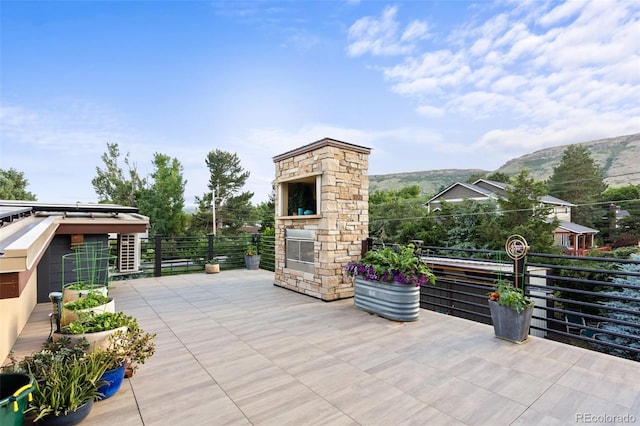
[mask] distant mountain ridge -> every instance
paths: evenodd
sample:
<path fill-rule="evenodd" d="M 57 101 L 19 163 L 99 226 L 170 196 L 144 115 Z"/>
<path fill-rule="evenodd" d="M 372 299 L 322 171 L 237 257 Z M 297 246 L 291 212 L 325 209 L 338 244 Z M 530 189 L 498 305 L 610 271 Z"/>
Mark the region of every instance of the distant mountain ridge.
<path fill-rule="evenodd" d="M 564 150 L 570 145 L 564 145 L 545 149 L 510 160 L 498 169 L 493 171 L 478 169 L 456 169 L 436 170 L 378 175 L 370 175 L 370 193 L 379 190 L 396 190 L 411 185 L 419 185 L 423 194 L 434 195 L 448 186 L 456 182 L 465 182 L 470 176 L 481 173 L 492 173 L 496 171 L 512 175 L 517 173 L 524 168 L 529 169 L 532 177 L 538 180 L 546 180 L 551 176 L 555 167 L 560 163 Z M 578 143 L 587 147 L 592 157 L 601 168 L 605 181 L 609 186 L 614 187 L 640 183 L 640 133 L 629 135 Z"/>

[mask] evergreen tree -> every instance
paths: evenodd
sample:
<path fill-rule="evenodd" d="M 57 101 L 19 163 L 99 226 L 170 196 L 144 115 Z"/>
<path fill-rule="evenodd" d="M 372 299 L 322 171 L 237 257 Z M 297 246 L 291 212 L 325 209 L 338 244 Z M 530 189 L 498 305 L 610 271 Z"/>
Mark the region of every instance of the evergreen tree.
<path fill-rule="evenodd" d="M 272 190 L 269 196 L 268 201 L 259 203 L 256 207 L 256 214 L 261 227 L 261 231 L 267 228 L 275 228 L 275 184 L 272 184 Z"/>
<path fill-rule="evenodd" d="M 6 170 L 0 169 L 0 199 L 9 200 L 13 200 L 36 201 L 37 199 L 34 194 L 26 190 L 29 181 L 24 178 L 24 172 L 19 172 L 13 168 Z"/>
<path fill-rule="evenodd" d="M 601 199 L 602 194 L 606 188 L 600 168 L 591 157 L 587 148 L 583 145 L 570 145 L 564 152 L 560 164 L 556 167 L 548 182 L 549 194 L 577 205 L 572 211 L 572 222 L 585 226 L 594 227 L 601 212 L 600 208 L 596 205 Z"/>
<path fill-rule="evenodd" d="M 628 185 L 623 187 L 609 188 L 604 192 L 602 197 L 604 202 L 602 206 L 601 220 L 597 227 L 601 230 L 600 235 L 605 244 L 611 244 L 614 248 L 619 247 L 637 245 L 640 238 L 640 185 Z M 615 208 L 617 207 L 629 213 L 630 215 L 619 220 L 615 220 Z"/>
<path fill-rule="evenodd" d="M 208 153 L 205 163 L 209 169 L 210 176 L 208 184 L 209 191 L 200 198 L 196 197 L 198 205 L 198 210 L 195 214 L 192 223 L 199 230 L 208 232 L 213 230 L 212 223 L 213 212 L 212 205 L 215 206 L 216 224 L 216 232 L 229 233 L 236 232 L 239 227 L 251 220 L 253 211 L 250 201 L 253 196 L 252 192 L 239 192 L 246 182 L 250 174 L 241 167 L 239 158 L 236 154 L 216 149 Z M 215 199 L 213 199 L 212 193 L 215 193 Z"/>
<path fill-rule="evenodd" d="M 613 283 L 621 286 L 613 291 L 604 292 L 607 296 L 622 297 L 631 300 L 622 300 L 608 299 L 601 303 L 609 308 L 603 310 L 603 315 L 613 320 L 622 321 L 628 324 L 622 324 L 611 321 L 600 326 L 603 332 L 601 336 L 603 341 L 631 348 L 640 349 L 640 313 L 640 268 L 640 264 L 621 264 L 620 269 L 626 273 L 635 275 L 625 275 L 614 278 Z M 640 354 L 627 350 L 607 347 L 603 345 L 603 349 L 612 354 L 631 359 L 640 360 Z M 640 262 L 640 255 L 632 254 L 632 259 Z M 609 334 L 605 331 L 611 331 L 622 335 Z M 619 309 L 624 311 L 614 311 L 610 309 Z"/>
<path fill-rule="evenodd" d="M 512 178 L 511 185 L 506 188 L 506 198 L 498 201 L 501 212 L 500 222 L 501 238 L 505 242 L 509 235 L 517 234 L 523 236 L 529 244 L 532 252 L 549 252 L 554 244 L 553 231 L 558 225 L 557 221 L 550 221 L 548 217 L 550 212 L 550 207 L 546 206 L 540 202 L 541 197 L 546 194 L 546 188 L 544 184 L 531 178 L 528 170 L 523 170 Z"/>

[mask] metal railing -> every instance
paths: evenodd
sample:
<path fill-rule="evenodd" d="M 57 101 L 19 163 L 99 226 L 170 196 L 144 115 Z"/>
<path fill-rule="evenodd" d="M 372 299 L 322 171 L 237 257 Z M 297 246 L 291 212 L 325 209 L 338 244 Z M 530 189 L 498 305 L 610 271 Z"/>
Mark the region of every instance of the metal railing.
<path fill-rule="evenodd" d="M 530 334 L 635 360 L 640 360 L 640 257 L 625 259 L 610 257 L 584 257 L 530 253 L 525 258 L 524 281 L 526 293 L 534 300 L 535 305 Z M 422 286 L 420 307 L 427 309 L 491 325 L 487 294 L 494 289 L 496 281 L 500 279 L 513 280 L 513 264 L 504 252 L 498 251 L 427 246 L 419 246 L 419 255 L 425 259 L 437 277 L 435 286 Z M 248 244 L 256 244 L 261 256 L 260 269 L 274 271 L 275 237 L 256 234 L 246 234 L 239 236 L 212 236 L 171 238 L 158 236 L 153 240 L 141 240 L 141 267 L 147 274 L 156 276 L 202 272 L 207 261 L 214 258 L 219 264 L 221 270 L 244 268 L 244 251 Z"/>
<path fill-rule="evenodd" d="M 525 291 L 534 300 L 535 305 L 530 334 L 623 357 L 640 361 L 640 255 L 629 260 L 610 257 L 583 257 L 530 253 L 525 258 Z M 421 307 L 427 309 L 484 323 L 492 324 L 486 295 L 494 288 L 497 279 L 513 280 L 513 268 L 503 251 L 471 250 L 423 246 L 421 255 L 428 263 L 437 277 L 436 286 L 425 286 L 421 288 Z"/>
<path fill-rule="evenodd" d="M 244 256 L 248 245 L 256 245 L 261 256 L 260 268 L 273 271 L 275 260 L 275 237 L 256 234 L 245 234 L 237 236 L 216 236 L 210 235 L 190 237 L 167 237 L 158 235 L 151 239 L 145 238 L 140 238 L 140 270 L 135 273 L 127 274 L 121 274 L 120 278 L 137 278 L 147 276 L 161 276 L 200 272 L 204 271 L 206 262 L 215 262 L 219 264 L 221 270 L 238 269 L 245 268 Z M 117 254 L 117 246 L 113 244 L 112 253 Z"/>

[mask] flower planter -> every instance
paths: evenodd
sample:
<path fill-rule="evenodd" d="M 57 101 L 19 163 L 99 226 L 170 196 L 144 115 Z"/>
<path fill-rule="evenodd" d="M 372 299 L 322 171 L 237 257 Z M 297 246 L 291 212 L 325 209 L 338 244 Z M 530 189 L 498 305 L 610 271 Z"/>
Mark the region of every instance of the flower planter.
<path fill-rule="evenodd" d="M 79 313 L 83 312 L 90 313 L 99 314 L 107 312 L 115 313 L 115 302 L 112 297 L 108 303 L 101 305 L 95 307 L 77 310 L 70 310 L 63 307 L 62 312 L 61 319 L 60 317 L 61 326 L 67 325 L 79 318 Z"/>
<path fill-rule="evenodd" d="M 33 424 L 45 426 L 70 426 L 79 424 L 88 416 L 94 404 L 94 400 L 89 400 L 78 408 L 77 410 L 70 412 L 64 415 L 57 416 L 47 415 L 43 419 Z"/>
<path fill-rule="evenodd" d="M 253 270 L 259 269 L 260 259 L 260 255 L 245 255 L 245 261 L 246 269 Z"/>
<path fill-rule="evenodd" d="M 357 277 L 354 280 L 354 306 L 366 311 L 391 320 L 406 322 L 417 320 L 419 316 L 420 304 L 420 287 L 393 282 L 389 283 L 376 281 L 370 281 Z"/>
<path fill-rule="evenodd" d="M 114 369 L 106 371 L 103 375 L 100 380 L 108 383 L 102 386 L 97 391 L 104 395 L 99 400 L 107 399 L 117 393 L 121 386 L 123 382 L 125 375 L 125 363 L 122 363 L 122 365 Z"/>
<path fill-rule="evenodd" d="M 524 311 L 520 313 L 506 306 L 501 306 L 496 301 L 488 301 L 494 328 L 494 332 L 496 337 L 516 343 L 521 343 L 527 340 L 533 312 L 533 306 L 528 306 Z"/>
<path fill-rule="evenodd" d="M 123 326 L 115 329 L 92 333 L 76 334 L 53 333 L 52 337 L 54 341 L 64 337 L 69 338 L 72 344 L 83 338 L 86 338 L 90 346 L 90 350 L 95 350 L 99 349 L 106 350 L 110 345 L 109 336 L 119 330 L 126 333 L 129 327 Z"/>

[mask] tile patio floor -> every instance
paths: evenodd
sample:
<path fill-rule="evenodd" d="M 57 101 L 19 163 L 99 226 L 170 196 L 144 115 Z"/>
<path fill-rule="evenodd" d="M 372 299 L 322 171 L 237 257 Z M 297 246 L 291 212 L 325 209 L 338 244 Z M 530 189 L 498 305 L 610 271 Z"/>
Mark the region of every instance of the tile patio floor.
<path fill-rule="evenodd" d="M 587 423 L 640 424 L 640 364 L 535 337 L 520 346 L 493 337 L 493 327 L 424 310 L 416 323 L 395 323 L 355 309 L 352 299 L 328 303 L 273 286 L 273 274 L 267 271 L 232 270 L 213 275 L 197 274 L 114 282 L 112 290 L 117 309 L 137 317 L 144 330 L 157 333 L 157 353 L 111 398 L 97 403 L 84 424 L 95 425 L 425 425 L 559 425 Z M 48 335 L 50 304 L 39 304 L 14 348 L 18 356 L 36 350 Z"/>

